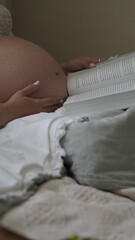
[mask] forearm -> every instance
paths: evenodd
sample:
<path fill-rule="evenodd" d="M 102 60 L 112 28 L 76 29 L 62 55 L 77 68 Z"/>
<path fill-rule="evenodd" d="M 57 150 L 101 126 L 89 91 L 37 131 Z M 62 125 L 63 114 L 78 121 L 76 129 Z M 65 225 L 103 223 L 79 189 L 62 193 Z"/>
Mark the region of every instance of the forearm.
<path fill-rule="evenodd" d="M 11 112 L 11 110 L 7 105 L 7 103 L 0 103 L 0 128 L 4 127 L 7 123 L 14 119 L 12 111 L 13 113 L 13 109 Z"/>

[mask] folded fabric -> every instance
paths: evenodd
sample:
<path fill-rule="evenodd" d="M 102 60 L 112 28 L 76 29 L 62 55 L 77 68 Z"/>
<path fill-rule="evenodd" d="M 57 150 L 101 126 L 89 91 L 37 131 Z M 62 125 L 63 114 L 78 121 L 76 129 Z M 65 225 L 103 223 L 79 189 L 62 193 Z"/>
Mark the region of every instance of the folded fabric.
<path fill-rule="evenodd" d="M 65 117 L 59 113 L 42 113 L 18 119 L 11 122 L 4 128 L 0 130 L 0 215 L 6 211 L 10 207 L 20 202 L 35 193 L 41 183 L 49 179 L 62 177 L 65 173 L 65 166 L 69 170 L 71 175 L 81 184 L 107 190 L 111 190 L 135 186 L 135 150 L 134 146 L 135 140 L 135 107 L 125 111 L 120 110 L 87 117 Z"/>
<path fill-rule="evenodd" d="M 68 128 L 66 135 L 62 140 L 62 144 L 66 152 L 66 157 L 64 157 L 65 166 L 66 166 L 70 174 L 81 184 L 90 186 L 98 188 L 104 190 L 111 190 L 124 188 L 131 187 L 135 187 L 135 108 L 131 108 L 126 111 L 120 110 L 107 112 L 102 114 L 98 114 L 93 116 L 89 116 L 89 120 L 84 122 L 72 123 Z"/>
<path fill-rule="evenodd" d="M 54 159 L 51 150 L 50 139 L 49 134 L 52 123 L 58 118 L 57 114 L 52 114 L 42 113 L 18 119 L 10 123 L 4 128 L 0 130 L 0 215 L 11 206 L 18 203 L 32 195 L 36 191 L 38 186 L 41 182 L 49 179 L 55 177 L 60 177 L 63 165 L 62 160 L 60 159 Z"/>
<path fill-rule="evenodd" d="M 42 113 L 29 116 L 15 120 L 10 123 L 4 128 L 0 129 L 0 215 L 4 213 L 8 209 L 12 206 L 21 202 L 21 201 L 26 199 L 36 192 L 40 184 L 50 179 L 59 178 L 65 174 L 65 170 L 62 157 L 66 154 L 64 150 L 59 143 L 61 138 L 65 135 L 67 127 L 72 121 L 76 121 L 76 118 L 64 117 L 61 113 L 57 112 L 58 113 Z"/>

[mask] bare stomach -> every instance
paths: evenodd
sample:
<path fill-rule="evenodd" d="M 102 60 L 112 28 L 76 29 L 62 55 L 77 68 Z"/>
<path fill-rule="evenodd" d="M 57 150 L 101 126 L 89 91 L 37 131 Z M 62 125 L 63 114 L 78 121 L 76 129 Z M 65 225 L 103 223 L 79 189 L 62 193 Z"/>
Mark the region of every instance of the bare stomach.
<path fill-rule="evenodd" d="M 15 92 L 36 81 L 40 81 L 40 89 L 31 97 L 41 98 L 50 97 L 67 98 L 67 89 L 66 78 L 65 74 L 60 66 L 50 54 L 46 51 L 40 47 L 28 41 L 15 37 L 0 37 L 0 102 L 4 102 L 8 100 Z"/>

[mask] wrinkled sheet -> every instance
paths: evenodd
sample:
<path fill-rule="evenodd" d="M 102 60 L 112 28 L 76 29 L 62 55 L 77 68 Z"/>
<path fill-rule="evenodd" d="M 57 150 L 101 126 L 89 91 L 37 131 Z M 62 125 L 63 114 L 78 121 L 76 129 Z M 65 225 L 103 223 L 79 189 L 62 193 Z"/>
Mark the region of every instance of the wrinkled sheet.
<path fill-rule="evenodd" d="M 62 158 L 65 154 L 64 151 L 60 145 L 59 141 L 64 134 L 66 130 L 66 126 L 70 123 L 71 119 L 65 118 L 61 115 L 57 113 L 42 113 L 26 117 L 15 120 L 10 123 L 4 128 L 0 129 L 0 216 L 4 212 L 10 207 L 17 204 L 21 201 L 26 199 L 36 192 L 40 184 L 45 181 L 54 178 L 58 178 L 63 175 L 64 169 Z"/>
<path fill-rule="evenodd" d="M 2 225 L 20 233 L 29 238 L 37 240 L 60 240 L 72 234 L 77 234 L 83 237 L 94 237 L 101 240 L 134 240 L 135 232 L 135 188 L 128 188 L 117 190 L 111 192 L 107 191 L 102 191 L 90 186 L 83 186 L 76 183 L 74 179 L 67 177 L 63 177 L 60 179 L 55 179 L 62 176 L 63 168 L 63 163 L 61 157 L 66 154 L 59 144 L 59 140 L 65 135 L 68 124 L 72 123 L 73 119 L 57 115 L 46 115 L 46 119 L 41 113 L 39 122 L 38 116 L 26 118 L 22 119 L 17 123 L 21 125 L 16 125 L 16 121 L 13 121 L 14 127 L 18 126 L 15 136 L 10 128 L 8 134 L 14 138 L 18 139 L 17 144 L 20 144 L 20 138 L 27 150 L 27 147 L 25 137 L 28 136 L 27 144 L 31 143 L 29 140 L 29 136 L 28 132 L 31 132 L 34 150 L 35 146 L 39 149 L 45 146 L 45 151 L 43 155 L 47 156 L 47 161 L 42 160 L 35 164 L 38 170 L 42 172 L 40 175 L 38 171 L 34 171 L 39 178 L 35 178 L 35 175 L 29 175 L 27 169 L 31 169 L 31 163 L 29 168 L 25 168 L 21 172 L 19 168 L 15 169 L 22 182 L 22 190 L 31 185 L 31 179 L 33 182 L 33 177 L 40 183 L 47 180 L 45 176 L 52 176 L 52 169 L 54 179 L 44 183 L 40 187 L 36 188 L 35 194 L 31 196 L 25 201 L 20 204 L 15 206 L 2 216 L 0 221 Z M 29 159 L 33 162 L 38 151 L 33 151 L 28 151 L 30 155 L 33 154 L 33 158 Z M 13 162 L 15 154 L 13 150 L 15 148 L 10 148 L 11 151 L 9 156 L 13 155 L 11 159 Z M 28 121 L 25 130 L 22 128 L 24 119 Z M 87 118 L 80 118 L 79 121 L 87 121 Z M 46 138 L 49 140 L 47 145 L 44 143 Z M 8 170 L 13 169 L 11 162 Z M 16 145 L 16 150 L 20 149 L 20 145 Z M 2 193 L 8 193 L 9 188 L 4 188 L 7 190 Z M 34 132 L 31 128 L 34 123 Z M 10 140 L 10 138 L 5 136 L 5 139 Z M 16 184 L 14 189 L 20 190 L 18 189 Z M 40 129 L 40 134 L 38 135 L 38 129 Z M 39 167 L 40 163 L 44 163 L 43 165 Z M 47 166 L 44 168 L 45 161 Z M 3 150 L 6 145 L 3 144 Z M 50 120 L 50 116 L 55 118 L 51 119 Z M 27 131 L 30 126 L 31 130 Z M 37 138 L 39 142 L 35 142 Z M 24 175 L 28 178 L 23 178 Z M 46 121 L 46 124 L 42 124 Z M 29 126 L 29 121 L 31 122 Z"/>
<path fill-rule="evenodd" d="M 0 130 L 0 216 L 5 212 L 11 207 L 27 199 L 34 194 L 42 183 L 51 179 L 63 177 L 66 173 L 62 158 L 65 154 L 64 150 L 60 144 L 60 140 L 66 133 L 68 125 L 74 122 L 79 121 L 85 121 L 88 117 L 65 117 L 60 110 L 54 113 L 42 113 L 29 116 L 18 119 L 11 122 L 6 126 Z"/>
<path fill-rule="evenodd" d="M 28 200 L 19 206 L 16 207 L 6 213 L 1 220 L 1 224 L 26 236 L 32 239 L 41 240 L 60 240 L 74 233 L 84 237 L 94 237 L 103 240 L 135 240 L 135 188 L 132 188 L 120 190 L 114 193 L 103 191 L 90 187 L 78 185 L 74 180 L 68 177 L 61 178 L 63 179 L 52 180 L 42 185 L 37 193 Z"/>

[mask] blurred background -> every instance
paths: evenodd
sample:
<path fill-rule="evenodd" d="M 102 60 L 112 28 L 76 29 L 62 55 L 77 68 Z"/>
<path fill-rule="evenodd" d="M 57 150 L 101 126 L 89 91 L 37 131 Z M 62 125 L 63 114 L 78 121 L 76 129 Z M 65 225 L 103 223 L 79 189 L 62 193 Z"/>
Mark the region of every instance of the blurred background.
<path fill-rule="evenodd" d="M 127 53 L 135 50 L 135 0 L 4 0 L 0 0 L 0 3 L 7 7 L 11 12 L 13 20 L 13 34 L 38 44 L 47 50 L 60 62 L 79 56 L 87 56 L 108 57 Z"/>

